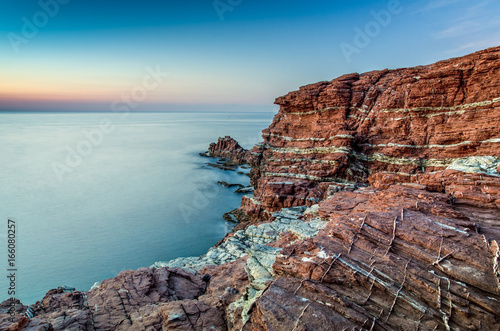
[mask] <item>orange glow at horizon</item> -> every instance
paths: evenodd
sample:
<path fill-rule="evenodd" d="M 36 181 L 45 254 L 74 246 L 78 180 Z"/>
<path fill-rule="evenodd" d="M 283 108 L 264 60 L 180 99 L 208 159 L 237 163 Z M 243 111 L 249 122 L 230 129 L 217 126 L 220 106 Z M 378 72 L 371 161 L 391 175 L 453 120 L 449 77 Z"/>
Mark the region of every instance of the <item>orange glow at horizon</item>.
<path fill-rule="evenodd" d="M 156 84 L 153 78 L 147 76 L 152 74 L 147 70 L 138 68 L 132 72 L 116 69 L 108 70 L 104 68 L 100 71 L 93 67 L 86 68 L 81 64 L 74 68 L 56 68 L 51 69 L 33 67 L 33 63 L 22 67 L 8 67 L 0 69 L 0 103 L 21 104 L 37 102 L 110 103 L 123 99 L 134 100 L 140 103 L 197 105 L 198 104 L 240 104 L 253 105 L 272 104 L 275 97 L 266 85 L 258 83 L 259 77 L 247 75 L 243 81 L 239 81 L 239 76 L 232 72 L 202 72 L 203 76 L 194 69 L 180 72 L 175 69 L 164 76 Z M 132 97 L 134 91 L 140 90 L 147 86 L 151 86 L 146 89 L 146 95 L 136 99 Z M 164 65 L 156 67 L 168 68 Z"/>
<path fill-rule="evenodd" d="M 136 87 L 141 88 L 141 84 L 135 85 L 104 83 L 78 83 L 58 81 L 45 81 L 34 78 L 30 80 L 14 81 L 0 80 L 0 103 L 4 102 L 17 103 L 42 101 L 43 102 L 111 102 L 125 98 L 130 97 Z M 242 85 L 222 86 L 199 81 L 194 84 L 180 79 L 176 81 L 166 81 L 155 89 L 148 90 L 145 98 L 137 101 L 141 103 L 199 104 L 263 104 L 262 99 L 255 97 L 257 91 Z M 242 90 L 246 91 L 245 97 L 241 98 Z M 271 98 L 268 103 L 273 103 Z"/>

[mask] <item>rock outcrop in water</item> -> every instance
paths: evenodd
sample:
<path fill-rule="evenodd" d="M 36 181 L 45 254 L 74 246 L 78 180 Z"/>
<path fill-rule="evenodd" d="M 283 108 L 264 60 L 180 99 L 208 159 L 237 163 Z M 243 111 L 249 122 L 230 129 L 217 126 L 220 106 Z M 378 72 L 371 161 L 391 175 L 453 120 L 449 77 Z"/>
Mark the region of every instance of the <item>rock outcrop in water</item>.
<path fill-rule="evenodd" d="M 251 178 L 256 192 L 243 198 L 239 213 L 246 213 L 252 221 L 241 225 L 203 256 L 156 263 L 153 267 L 122 273 L 86 293 L 52 290 L 34 309 L 34 318 L 21 317 L 26 308 L 17 302 L 16 324 L 7 322 L 8 301 L 0 304 L 0 329 L 16 330 L 299 330 L 499 330 L 500 324 L 500 46 L 460 58 L 440 62 L 430 66 L 347 75 L 331 81 L 310 85 L 277 99 L 280 109 L 271 126 L 264 131 L 264 142 L 247 152 L 228 136 L 210 147 L 210 155 L 252 165 Z"/>
<path fill-rule="evenodd" d="M 248 164 L 250 155 L 249 151 L 240 146 L 238 142 L 232 138 L 228 136 L 218 139 L 217 143 L 210 144 L 208 151 L 205 155 L 212 157 L 226 158 L 237 164 Z"/>

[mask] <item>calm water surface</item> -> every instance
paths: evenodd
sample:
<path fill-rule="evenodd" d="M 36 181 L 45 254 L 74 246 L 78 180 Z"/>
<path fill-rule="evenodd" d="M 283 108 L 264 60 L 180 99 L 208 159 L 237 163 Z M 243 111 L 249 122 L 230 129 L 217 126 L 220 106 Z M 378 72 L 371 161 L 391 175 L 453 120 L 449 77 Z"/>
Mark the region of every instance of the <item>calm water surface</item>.
<path fill-rule="evenodd" d="M 231 135 L 247 148 L 261 140 L 261 130 L 271 123 L 273 113 L 242 113 L 238 114 L 206 113 L 133 113 L 126 117 L 109 113 L 0 113 L 0 227 L 1 251 L 0 268 L 7 275 L 7 218 L 15 219 L 17 226 L 17 247 L 16 262 L 17 272 L 16 297 L 29 304 L 41 299 L 49 289 L 64 285 L 87 291 L 96 281 L 116 276 L 121 271 L 150 265 L 156 261 L 166 261 L 177 257 L 200 255 L 224 236 L 231 226 L 222 219 L 222 214 L 237 207 L 242 196 L 215 183 L 220 180 L 248 185 L 249 177 L 232 172 L 225 172 L 205 165 L 211 160 L 197 155 L 220 136 Z M 8 298 L 6 275 L 0 282 L 0 302 Z M 112 123 L 112 131 L 100 135 L 95 133 L 103 121 Z M 80 153 L 78 157 L 68 157 L 72 151 Z M 94 135 L 85 135 L 90 130 Z"/>

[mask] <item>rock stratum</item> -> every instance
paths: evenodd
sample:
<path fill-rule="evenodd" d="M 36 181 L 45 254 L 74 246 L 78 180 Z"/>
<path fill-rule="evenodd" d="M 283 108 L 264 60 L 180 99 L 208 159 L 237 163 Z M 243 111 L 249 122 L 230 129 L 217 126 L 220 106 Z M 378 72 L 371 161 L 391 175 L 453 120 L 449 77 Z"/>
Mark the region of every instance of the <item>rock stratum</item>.
<path fill-rule="evenodd" d="M 104 281 L 87 292 L 52 290 L 24 316 L 27 307 L 16 301 L 14 322 L 9 321 L 7 300 L 0 305 L 0 330 L 399 330 L 500 330 L 500 46 L 466 56 L 420 67 L 346 75 L 332 81 L 309 85 L 276 100 L 280 108 L 271 126 L 263 131 L 264 142 L 247 151 L 228 136 L 211 145 L 207 155 L 226 158 L 236 163 L 250 163 L 254 194 L 243 197 L 238 213 L 246 220 L 203 256 L 157 263 L 149 268 L 122 272 L 115 278 Z"/>
<path fill-rule="evenodd" d="M 363 74 L 348 74 L 331 81 L 308 85 L 275 100 L 281 108 L 270 127 L 263 131 L 264 142 L 252 149 L 253 183 L 256 188 L 254 200 L 243 203 L 248 212 L 274 211 L 284 207 L 315 204 L 344 187 L 355 186 L 360 183 L 380 187 L 396 183 L 427 184 L 447 169 L 466 170 L 477 168 L 486 175 L 498 175 L 500 131 L 500 69 L 499 48 L 492 48 L 475 54 L 426 66 L 404 69 L 375 71 Z M 433 187 L 434 191 L 443 191 L 445 187 Z"/>

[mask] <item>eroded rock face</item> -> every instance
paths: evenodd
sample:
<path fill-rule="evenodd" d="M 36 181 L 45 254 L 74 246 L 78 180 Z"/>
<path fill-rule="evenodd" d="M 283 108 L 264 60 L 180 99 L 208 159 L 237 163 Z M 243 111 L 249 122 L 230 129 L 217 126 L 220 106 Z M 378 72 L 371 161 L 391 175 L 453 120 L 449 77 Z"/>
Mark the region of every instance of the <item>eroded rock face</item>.
<path fill-rule="evenodd" d="M 220 331 L 227 330 L 225 321 L 221 311 L 211 306 L 206 304 L 199 300 L 184 300 L 171 302 L 163 306 L 161 310 L 163 322 L 163 330 L 211 330 Z"/>
<path fill-rule="evenodd" d="M 467 209 L 466 203 L 457 209 L 450 200 L 449 195 L 431 192 L 407 186 L 396 185 L 381 191 L 371 188 L 350 192 L 342 192 L 320 203 L 319 214 L 330 222 L 313 238 L 297 242 L 284 248 L 273 266 L 278 277 L 275 291 L 280 291 L 279 297 L 272 291 L 263 295 L 257 303 L 256 309 L 262 311 L 251 316 L 259 324 L 274 323 L 268 311 L 276 309 L 287 301 L 303 298 L 304 304 L 290 306 L 285 316 L 289 316 L 287 323 L 292 324 L 302 312 L 306 304 L 310 303 L 309 310 L 299 322 L 306 326 L 314 313 L 322 319 L 339 314 L 363 328 L 410 330 L 418 328 L 424 330 L 443 329 L 494 329 L 500 327 L 500 273 L 498 268 L 499 248 L 500 211 L 494 207 L 482 215 L 464 214 L 460 208 Z M 268 308 L 266 301 L 271 300 L 274 304 Z"/>
<path fill-rule="evenodd" d="M 164 305 L 176 301 L 196 299 L 204 293 L 206 284 L 201 278 L 184 270 L 160 268 L 158 269 L 142 268 L 135 271 L 123 271 L 117 277 L 105 280 L 88 292 L 53 290 L 49 291 L 42 301 L 36 303 L 33 307 L 35 318 L 30 320 L 22 316 L 27 307 L 20 308 L 16 316 L 18 325 L 23 325 L 17 328 L 11 324 L 12 330 L 148 330 L 159 330 L 171 321 L 163 318 L 169 311 L 169 307 Z M 198 314 L 204 318 L 205 311 L 201 305 Z M 0 318 L 6 317 L 3 313 Z M 206 320 L 213 321 L 211 317 Z M 209 314 L 214 315 L 211 310 Z"/>
<path fill-rule="evenodd" d="M 95 327 L 101 329 L 126 329 L 137 323 L 142 324 L 146 323 L 143 316 L 145 312 L 139 310 L 149 305 L 157 305 L 168 302 L 182 300 L 192 300 L 204 293 L 205 284 L 200 278 L 183 270 L 161 268 L 157 269 L 143 268 L 136 271 L 123 271 L 116 277 L 104 281 L 96 288 L 88 293 L 88 305 L 93 316 Z M 150 317 L 150 323 L 154 325 L 161 320 Z"/>
<path fill-rule="evenodd" d="M 159 267 L 182 268 L 210 277 L 209 286 L 203 300 L 212 300 L 212 305 L 224 310 L 229 328 L 239 330 L 250 318 L 249 312 L 255 302 L 275 277 L 273 266 L 277 256 L 284 246 L 297 239 L 313 238 L 327 223 L 318 219 L 305 220 L 304 215 L 305 207 L 297 207 L 283 210 L 274 214 L 274 221 L 257 225 L 251 225 L 228 236 L 217 246 L 210 249 L 206 254 L 199 257 L 180 258 L 167 262 L 157 262 L 154 266 Z"/>
<path fill-rule="evenodd" d="M 214 157 L 219 157 L 228 159 L 232 161 L 237 164 L 245 164 L 249 163 L 249 151 L 241 147 L 237 141 L 230 137 L 228 136 L 223 138 L 219 138 L 217 143 L 210 144 L 207 156 Z"/>
<path fill-rule="evenodd" d="M 245 201 L 244 206 L 250 215 L 260 215 L 264 212 L 299 205 L 312 205 L 323 199 L 330 186 L 374 182 L 382 174 L 399 176 L 397 182 L 419 182 L 416 178 L 422 174 L 443 171 L 448 168 L 459 170 L 466 168 L 470 171 L 479 170 L 491 175 L 497 175 L 500 164 L 500 46 L 459 58 L 443 61 L 428 66 L 345 75 L 334 80 L 305 86 L 275 100 L 280 109 L 271 126 L 263 131 L 264 142 L 251 150 L 252 159 L 257 169 L 252 172 L 252 183 L 256 188 L 253 207 L 250 200 Z"/>

